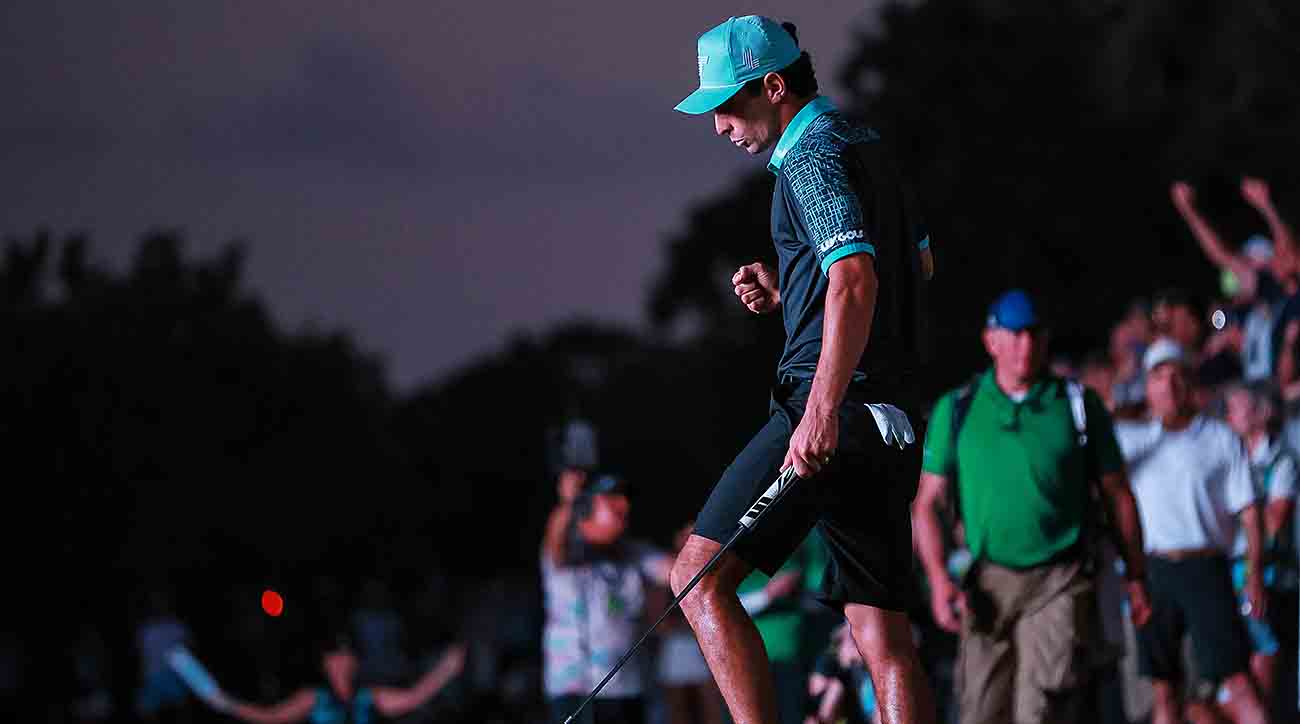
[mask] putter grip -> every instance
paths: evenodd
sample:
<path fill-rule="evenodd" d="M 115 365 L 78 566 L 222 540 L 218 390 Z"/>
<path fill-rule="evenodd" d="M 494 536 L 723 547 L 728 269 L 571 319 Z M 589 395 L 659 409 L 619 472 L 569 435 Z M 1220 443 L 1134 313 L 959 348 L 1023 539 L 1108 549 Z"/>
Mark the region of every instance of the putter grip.
<path fill-rule="evenodd" d="M 739 520 L 740 524 L 747 529 L 751 528 L 766 509 L 772 505 L 797 479 L 794 467 L 791 466 L 780 473 L 778 477 L 764 493 Z"/>

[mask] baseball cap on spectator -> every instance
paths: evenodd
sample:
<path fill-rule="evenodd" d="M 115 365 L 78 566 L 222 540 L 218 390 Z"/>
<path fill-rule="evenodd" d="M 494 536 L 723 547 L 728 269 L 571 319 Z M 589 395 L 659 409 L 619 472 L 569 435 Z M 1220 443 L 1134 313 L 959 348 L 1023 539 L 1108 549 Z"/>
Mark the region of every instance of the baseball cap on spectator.
<path fill-rule="evenodd" d="M 1273 243 L 1269 238 L 1259 234 L 1254 234 L 1247 239 L 1242 248 L 1243 254 L 1254 261 L 1261 262 L 1268 262 L 1273 256 L 1274 252 Z"/>
<path fill-rule="evenodd" d="M 611 474 L 600 474 L 589 484 L 589 491 L 593 494 L 618 494 L 627 492 L 627 483 L 622 477 Z"/>
<path fill-rule="evenodd" d="M 990 328 L 1000 328 L 1012 331 L 1020 331 L 1039 327 L 1042 321 L 1034 303 L 1028 293 L 1021 289 L 1011 289 L 998 297 L 990 307 L 986 324 Z"/>
<path fill-rule="evenodd" d="M 1159 365 L 1170 362 L 1174 362 L 1185 366 L 1189 361 L 1183 347 L 1173 340 L 1168 338 L 1160 338 L 1151 344 L 1146 350 L 1143 356 L 1143 370 L 1149 372 Z"/>

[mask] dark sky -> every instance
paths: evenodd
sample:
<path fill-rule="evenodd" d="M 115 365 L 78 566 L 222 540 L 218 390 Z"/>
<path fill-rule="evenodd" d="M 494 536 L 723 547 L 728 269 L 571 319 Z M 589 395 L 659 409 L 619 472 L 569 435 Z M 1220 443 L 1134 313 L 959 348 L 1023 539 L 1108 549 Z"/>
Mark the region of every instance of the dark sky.
<path fill-rule="evenodd" d="M 581 316 L 641 326 L 647 286 L 661 265 L 663 240 L 681 228 L 689 205 L 727 187 L 739 174 L 762 165 L 712 135 L 711 117 L 685 117 L 670 110 L 695 85 L 695 37 L 731 14 L 761 13 L 795 22 L 831 97 L 839 89 L 830 81 L 857 29 L 868 26 L 875 3 L 751 2 L 743 6 L 694 0 L 492 3 L 224 0 L 220 2 L 9 0 L 0 7 L 0 145 L 1 234 L 24 236 L 45 225 L 57 235 L 89 231 L 95 258 L 118 269 L 129 259 L 141 233 L 156 226 L 184 230 L 192 254 L 205 256 L 235 237 L 249 242 L 248 283 L 290 330 L 308 323 L 353 331 L 364 348 L 382 355 L 399 390 L 430 379 L 495 350 L 513 329 L 541 330 L 558 321 Z"/>

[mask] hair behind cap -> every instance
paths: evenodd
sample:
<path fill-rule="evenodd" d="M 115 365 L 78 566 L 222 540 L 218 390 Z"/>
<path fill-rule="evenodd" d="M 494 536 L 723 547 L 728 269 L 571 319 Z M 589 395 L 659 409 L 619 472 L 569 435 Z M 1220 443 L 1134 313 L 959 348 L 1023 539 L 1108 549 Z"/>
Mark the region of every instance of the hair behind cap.
<path fill-rule="evenodd" d="M 797 46 L 799 41 L 798 42 L 797 30 L 795 24 L 789 21 L 781 22 L 781 27 L 787 31 Z"/>
<path fill-rule="evenodd" d="M 819 87 L 809 53 L 801 49 L 798 59 L 785 68 L 777 72 L 785 80 L 788 90 L 794 95 L 801 98 L 814 96 L 818 93 Z M 761 94 L 763 78 L 756 78 L 747 82 L 742 91 L 754 96 Z M 785 20 L 780 25 L 791 37 L 797 47 L 799 44 L 797 29 L 794 23 Z"/>

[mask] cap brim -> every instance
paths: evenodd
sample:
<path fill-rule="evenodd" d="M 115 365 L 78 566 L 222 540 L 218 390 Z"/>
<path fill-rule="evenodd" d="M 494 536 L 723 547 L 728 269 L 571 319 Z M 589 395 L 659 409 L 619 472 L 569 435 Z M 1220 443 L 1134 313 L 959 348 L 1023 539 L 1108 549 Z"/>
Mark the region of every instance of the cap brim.
<path fill-rule="evenodd" d="M 994 318 L 990 318 L 987 323 L 988 328 L 1003 329 L 1014 332 L 1018 332 L 1026 330 L 1033 330 L 1042 329 L 1042 325 L 1039 319 L 1017 320 L 1005 323 L 1000 322 Z"/>
<path fill-rule="evenodd" d="M 744 86 L 744 82 L 731 86 L 700 88 L 688 96 L 676 106 L 675 110 L 689 114 L 704 114 L 712 111 L 735 95 Z"/>

